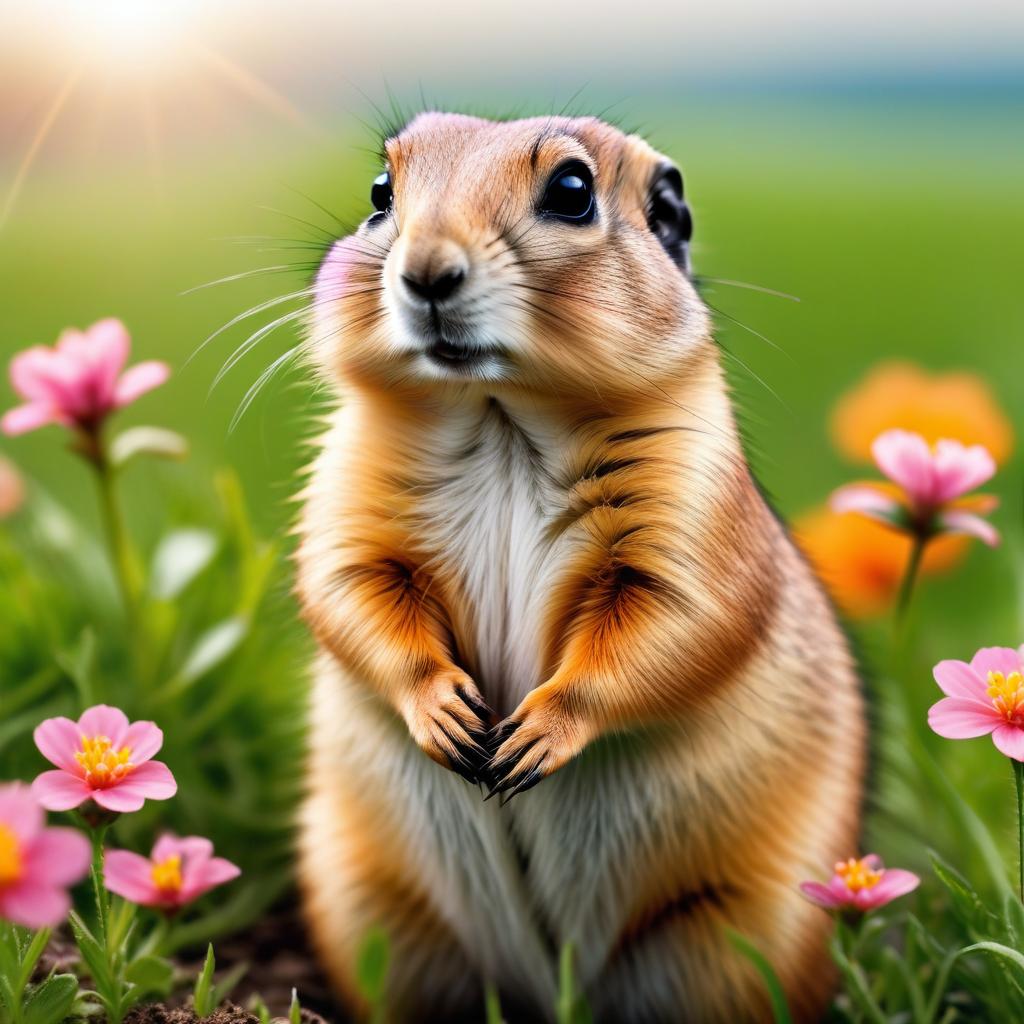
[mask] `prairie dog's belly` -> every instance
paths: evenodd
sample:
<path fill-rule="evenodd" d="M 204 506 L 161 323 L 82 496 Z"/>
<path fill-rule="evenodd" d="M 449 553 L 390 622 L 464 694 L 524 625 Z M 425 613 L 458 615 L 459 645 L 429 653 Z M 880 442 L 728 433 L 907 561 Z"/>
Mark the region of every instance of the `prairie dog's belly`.
<path fill-rule="evenodd" d="M 437 445 L 445 453 L 436 486 L 432 484 L 414 523 L 415 537 L 429 557 L 428 565 L 438 565 L 462 598 L 460 609 L 473 649 L 463 652 L 486 700 L 500 716 L 508 715 L 541 681 L 540 647 L 545 595 L 557 566 L 557 556 L 546 536 L 556 497 L 549 473 L 533 441 L 532 432 L 544 432 L 539 421 L 526 428 L 511 419 L 496 401 L 446 423 Z"/>

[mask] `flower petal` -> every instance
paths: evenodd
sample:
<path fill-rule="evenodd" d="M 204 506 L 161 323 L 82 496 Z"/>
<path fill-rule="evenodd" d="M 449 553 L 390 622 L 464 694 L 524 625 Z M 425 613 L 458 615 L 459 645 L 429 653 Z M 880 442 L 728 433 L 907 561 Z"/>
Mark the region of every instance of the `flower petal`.
<path fill-rule="evenodd" d="M 992 733 L 1004 720 L 992 705 L 985 706 L 976 701 L 959 698 L 948 697 L 939 701 L 928 710 L 928 722 L 933 731 L 946 738 L 955 739 L 973 738 Z"/>
<path fill-rule="evenodd" d="M 987 698 L 987 684 L 985 679 L 973 671 L 970 665 L 958 660 L 945 660 L 938 663 L 933 669 L 933 678 L 945 694 L 950 697 L 980 701 L 987 706 L 991 703 Z"/>
<path fill-rule="evenodd" d="M 4 918 L 31 929 L 56 926 L 62 922 L 70 908 L 70 897 L 65 890 L 50 886 L 40 885 L 27 880 L 23 880 L 0 890 L 0 918 Z"/>
<path fill-rule="evenodd" d="M 137 364 L 124 373 L 118 381 L 114 393 L 114 403 L 118 408 L 131 403 L 149 391 L 165 383 L 170 375 L 170 369 L 167 364 L 157 361 L 148 361 Z"/>
<path fill-rule="evenodd" d="M 181 902 L 190 902 L 211 889 L 232 880 L 241 874 L 240 868 L 224 858 L 214 857 L 209 859 L 203 858 L 186 866 L 181 893 Z"/>
<path fill-rule="evenodd" d="M 147 858 L 132 852 L 120 850 L 108 850 L 104 856 L 104 881 L 107 889 L 131 902 L 143 905 L 154 905 L 162 902 L 162 897 L 152 878 L 152 862 Z"/>
<path fill-rule="evenodd" d="M 907 431 L 895 429 L 882 433 L 872 445 L 872 452 L 878 466 L 884 474 L 904 489 L 914 504 L 925 505 L 933 503 L 932 468 L 932 453 L 927 441 L 919 435 Z"/>
<path fill-rule="evenodd" d="M 178 855 L 188 859 L 209 859 L 213 854 L 213 845 L 211 841 L 205 838 L 196 836 L 179 837 L 171 833 L 165 833 L 159 837 L 153 848 L 151 857 L 156 863 L 174 855 Z"/>
<path fill-rule="evenodd" d="M 1022 657 L 1019 651 L 1006 647 L 991 647 L 978 650 L 970 663 L 973 670 L 979 677 L 987 681 L 988 672 L 999 672 L 1005 676 L 1013 672 L 1022 671 Z"/>
<path fill-rule="evenodd" d="M 880 906 L 908 893 L 916 889 L 920 883 L 920 878 L 914 873 L 901 869 L 896 868 L 886 870 L 881 879 L 875 886 L 868 890 L 862 890 L 873 895 L 872 906 Z"/>
<path fill-rule="evenodd" d="M 829 508 L 836 513 L 854 512 L 871 516 L 891 524 L 904 508 L 890 493 L 880 487 L 867 483 L 854 483 L 839 488 L 833 492 L 829 500 Z"/>
<path fill-rule="evenodd" d="M 75 775 L 79 774 L 75 753 L 81 749 L 81 734 L 78 724 L 63 716 L 44 720 L 34 731 L 34 740 L 37 747 L 46 759 L 56 766 Z"/>
<path fill-rule="evenodd" d="M 799 887 L 804 896 L 812 902 L 826 909 L 836 909 L 845 902 L 838 898 L 828 885 L 815 881 L 801 882 Z"/>
<path fill-rule="evenodd" d="M 91 859 L 91 846 L 85 836 L 72 828 L 46 828 L 34 839 L 27 851 L 26 858 L 28 865 L 27 875 L 42 884 L 53 886 L 68 886 L 77 883 L 88 873 Z"/>
<path fill-rule="evenodd" d="M 989 452 L 981 445 L 965 446 L 958 441 L 944 439 L 936 442 L 933 460 L 934 486 L 934 502 L 941 503 L 955 499 L 983 484 L 995 474 L 996 464 Z"/>
<path fill-rule="evenodd" d="M 16 407 L 6 412 L 0 421 L 0 431 L 9 436 L 16 436 L 59 421 L 61 416 L 53 405 L 41 403 L 31 403 Z"/>
<path fill-rule="evenodd" d="M 90 793 L 91 798 L 100 806 L 108 810 L 119 813 L 133 813 L 141 809 L 145 801 L 145 796 L 137 791 L 128 790 L 126 783 L 122 783 L 103 789 L 98 789 Z"/>
<path fill-rule="evenodd" d="M 36 837 L 43 829 L 45 816 L 41 806 L 28 785 L 18 782 L 0 785 L 0 823 L 10 829 L 21 843 L 27 843 Z"/>
<path fill-rule="evenodd" d="M 93 796 L 93 792 L 83 779 L 61 770 L 43 772 L 32 783 L 32 792 L 43 808 L 52 811 L 62 811 L 74 808 Z"/>
<path fill-rule="evenodd" d="M 1002 723 L 992 734 L 993 741 L 998 750 L 1005 755 L 1015 760 L 1024 762 L 1024 728 L 1008 723 Z"/>
<path fill-rule="evenodd" d="M 126 731 L 122 743 L 131 750 L 131 762 L 137 766 L 151 759 L 159 750 L 163 743 L 163 733 L 153 721 L 139 721 L 131 724 Z"/>
<path fill-rule="evenodd" d="M 169 769 L 161 762 L 147 761 L 137 767 L 121 781 L 105 789 L 97 790 L 93 793 L 93 799 L 102 806 L 110 810 L 121 812 L 133 812 L 140 809 L 146 799 L 161 800 L 173 797 L 177 790 L 177 785 Z"/>
<path fill-rule="evenodd" d="M 1000 539 L 1000 535 L 997 529 L 985 519 L 973 513 L 952 509 L 944 512 L 939 516 L 939 525 L 944 532 L 964 534 L 974 536 L 990 547 L 998 546 Z"/>
<path fill-rule="evenodd" d="M 127 361 L 130 348 L 130 337 L 123 323 L 116 318 L 107 318 L 97 322 L 87 329 L 86 335 L 89 345 L 88 359 L 93 369 L 93 378 L 96 383 L 96 398 L 99 404 L 108 408 L 115 406 L 115 394 L 118 378 Z"/>
<path fill-rule="evenodd" d="M 78 721 L 78 727 L 81 733 L 88 737 L 104 736 L 109 739 L 113 747 L 118 748 L 122 746 L 129 724 L 126 714 L 118 708 L 107 705 L 101 704 L 89 708 L 80 717 Z"/>

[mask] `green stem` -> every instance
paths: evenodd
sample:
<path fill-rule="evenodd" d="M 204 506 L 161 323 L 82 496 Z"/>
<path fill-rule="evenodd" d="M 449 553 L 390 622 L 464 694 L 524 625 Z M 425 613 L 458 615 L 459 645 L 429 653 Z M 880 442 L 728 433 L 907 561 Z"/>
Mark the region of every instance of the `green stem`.
<path fill-rule="evenodd" d="M 1014 759 L 1010 759 L 1013 766 L 1015 780 L 1017 801 L 1018 839 L 1019 868 L 1018 883 L 1019 898 L 1024 902 L 1024 763 Z"/>
<path fill-rule="evenodd" d="M 101 440 L 97 437 L 96 454 L 92 461 L 96 470 L 102 516 L 116 576 L 130 624 L 135 621 L 138 597 L 138 587 L 135 561 L 121 508 L 116 495 L 114 474 Z"/>
<path fill-rule="evenodd" d="M 920 534 L 915 534 L 909 558 L 899 589 L 896 607 L 896 617 L 897 625 L 905 620 L 918 576 L 924 551 L 928 541 Z"/>
<path fill-rule="evenodd" d="M 108 826 L 102 825 L 91 829 L 90 834 L 92 849 L 91 879 L 96 904 L 97 920 L 97 937 L 102 947 L 109 953 L 107 949 L 107 941 L 109 917 L 109 896 L 104 883 L 103 854 L 103 845 Z"/>

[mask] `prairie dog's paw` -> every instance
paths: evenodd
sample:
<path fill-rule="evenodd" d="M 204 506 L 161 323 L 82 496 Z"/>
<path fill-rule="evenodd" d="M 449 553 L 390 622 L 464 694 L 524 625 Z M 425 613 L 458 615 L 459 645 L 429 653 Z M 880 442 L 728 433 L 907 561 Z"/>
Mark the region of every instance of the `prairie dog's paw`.
<path fill-rule="evenodd" d="M 493 755 L 486 772 L 486 780 L 491 790 L 487 799 L 498 794 L 507 794 L 502 802 L 532 787 L 573 758 L 586 743 L 584 731 L 568 710 L 564 688 L 549 682 L 528 694 L 514 713 L 495 727 L 487 740 Z"/>
<path fill-rule="evenodd" d="M 410 696 L 402 712 L 413 739 L 431 759 L 474 783 L 480 779 L 482 769 L 487 762 L 486 737 L 493 715 L 473 681 L 466 673 L 454 668 L 440 671 L 422 682 Z"/>

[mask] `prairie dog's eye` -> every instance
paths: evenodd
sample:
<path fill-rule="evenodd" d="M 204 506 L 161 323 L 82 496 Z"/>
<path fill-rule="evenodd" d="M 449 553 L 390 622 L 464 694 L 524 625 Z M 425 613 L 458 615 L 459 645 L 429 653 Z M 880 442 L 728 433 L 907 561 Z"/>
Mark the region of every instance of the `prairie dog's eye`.
<path fill-rule="evenodd" d="M 387 212 L 391 207 L 393 200 L 393 193 L 389 171 L 385 171 L 374 179 L 371 189 L 371 201 L 377 212 Z"/>
<path fill-rule="evenodd" d="M 593 220 L 595 209 L 593 190 L 593 178 L 590 169 L 580 161 L 572 161 L 559 168 L 554 174 L 548 184 L 538 210 L 541 215 L 575 224 L 588 224 Z"/>
<path fill-rule="evenodd" d="M 683 198 L 682 178 L 678 170 L 670 167 L 661 174 L 652 187 L 647 206 L 647 224 L 673 261 L 685 271 L 689 270 L 688 245 L 692 235 L 692 218 L 688 205 Z"/>

